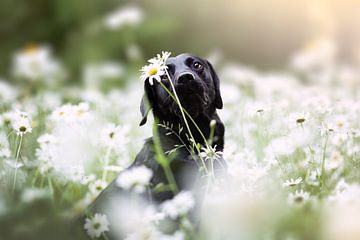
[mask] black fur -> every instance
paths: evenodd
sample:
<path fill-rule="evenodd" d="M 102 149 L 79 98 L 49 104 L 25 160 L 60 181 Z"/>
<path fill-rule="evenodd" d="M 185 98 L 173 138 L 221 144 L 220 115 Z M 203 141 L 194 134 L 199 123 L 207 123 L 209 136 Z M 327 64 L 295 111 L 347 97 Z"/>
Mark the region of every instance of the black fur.
<path fill-rule="evenodd" d="M 223 151 L 224 145 L 224 126 L 217 114 L 216 109 L 221 109 L 223 106 L 220 90 L 220 82 L 218 76 L 209 62 L 189 54 L 182 54 L 167 60 L 168 71 L 177 93 L 183 106 L 190 114 L 206 138 L 209 138 L 210 133 L 210 129 L 209 125 L 212 120 L 216 120 L 214 139 L 212 145 L 219 151 Z M 168 129 L 161 127 L 157 127 L 157 133 L 164 152 L 172 150 L 175 146 L 184 144 L 190 146 L 191 144 L 187 138 L 188 132 L 185 126 L 179 107 L 158 82 L 154 81 L 154 85 L 150 85 L 148 81 L 145 81 L 144 88 L 144 95 L 142 100 L 140 110 L 142 115 L 141 126 L 146 123 L 148 114 L 152 108 L 154 117 L 158 123 L 166 123 L 173 126 L 175 132 L 182 128 L 180 139 L 173 134 L 168 135 Z M 201 185 L 201 181 L 199 177 L 199 172 L 198 159 L 185 147 L 179 149 L 173 154 L 170 166 L 175 177 L 179 190 L 192 189 L 197 185 Z M 152 138 L 148 138 L 145 143 L 134 162 L 130 167 L 144 165 L 152 170 L 154 174 L 150 185 L 155 186 L 160 183 L 167 183 L 164 173 L 161 167 L 155 159 L 154 142 Z M 106 213 L 105 209 L 108 201 L 124 193 L 113 181 L 98 197 L 90 210 L 93 212 L 101 212 Z M 163 192 L 151 192 L 150 194 L 153 202 L 160 202 L 172 198 L 173 194 L 169 191 Z M 204 145 L 204 140 L 189 118 L 187 120 L 196 142 Z M 220 170 L 226 168 L 222 158 L 215 165 L 215 169 Z M 171 90 L 170 80 L 165 77 L 161 81 Z M 195 63 L 201 64 L 202 68 L 196 68 Z"/>

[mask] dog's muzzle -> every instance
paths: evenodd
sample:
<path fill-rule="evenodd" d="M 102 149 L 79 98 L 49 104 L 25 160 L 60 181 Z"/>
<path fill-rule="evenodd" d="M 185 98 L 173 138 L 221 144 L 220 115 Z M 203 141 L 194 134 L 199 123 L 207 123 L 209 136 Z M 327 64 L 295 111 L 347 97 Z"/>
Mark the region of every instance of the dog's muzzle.
<path fill-rule="evenodd" d="M 179 74 L 176 80 L 176 84 L 187 84 L 194 80 L 195 80 L 195 75 L 193 73 L 189 72 L 184 72 L 180 74 Z"/>

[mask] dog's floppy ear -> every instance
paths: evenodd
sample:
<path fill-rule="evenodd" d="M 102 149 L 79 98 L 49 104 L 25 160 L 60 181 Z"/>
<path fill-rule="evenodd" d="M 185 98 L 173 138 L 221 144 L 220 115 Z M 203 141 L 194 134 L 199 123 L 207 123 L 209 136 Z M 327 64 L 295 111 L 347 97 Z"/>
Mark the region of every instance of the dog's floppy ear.
<path fill-rule="evenodd" d="M 155 97 L 154 94 L 152 87 L 149 82 L 150 81 L 145 81 L 144 86 L 144 94 L 142 98 L 140 106 L 140 110 L 142 117 L 142 119 L 140 123 L 140 126 L 144 125 L 147 121 L 147 117 L 153 106 L 154 98 Z"/>
<path fill-rule="evenodd" d="M 214 69 L 212 65 L 208 60 L 207 63 L 210 69 L 212 78 L 214 83 L 215 89 L 215 104 L 216 108 L 221 109 L 223 108 L 223 103 L 220 90 L 220 82 L 217 74 Z"/>

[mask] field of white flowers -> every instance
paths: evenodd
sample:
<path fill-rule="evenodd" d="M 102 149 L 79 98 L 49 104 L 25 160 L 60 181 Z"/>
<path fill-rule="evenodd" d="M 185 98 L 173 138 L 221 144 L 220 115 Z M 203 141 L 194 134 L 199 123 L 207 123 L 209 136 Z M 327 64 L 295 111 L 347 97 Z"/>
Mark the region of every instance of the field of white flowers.
<path fill-rule="evenodd" d="M 204 239 L 208 240 L 239 239 L 294 240 L 298 239 L 351 240 L 360 239 L 360 144 L 360 127 L 359 70 L 338 61 L 336 57 L 336 47 L 330 40 L 320 40 L 315 44 L 294 54 L 283 71 L 264 72 L 219 58 L 210 57 L 220 77 L 224 108 L 218 112 L 226 127 L 225 149 L 223 155 L 228 165 L 229 178 L 208 189 L 200 212 L 201 220 L 198 226 L 192 226 L 186 217 L 194 206 L 193 192 L 180 192 L 175 198 L 156 207 L 132 202 L 121 202 L 114 212 L 118 213 L 116 221 L 109 221 L 111 217 L 98 213 L 81 223 L 84 233 L 93 238 L 106 239 L 110 226 L 121 230 L 127 240 L 148 239 Z M 145 138 L 151 136 L 151 123 L 139 128 L 141 118 L 139 108 L 143 88 L 138 73 L 129 70 L 130 66 L 112 63 L 84 66 L 82 84 L 70 85 L 63 82 L 66 77 L 67 69 L 53 54 L 50 47 L 32 45 L 15 53 L 12 65 L 14 78 L 0 81 L 0 239 L 70 239 L 68 235 L 78 218 L 105 187 L 120 174 L 122 184 L 139 187 L 134 189 L 141 192 L 151 176 L 148 170 L 124 171 L 133 161 Z M 165 218 L 180 222 L 179 228 L 163 231 L 159 223 Z M 73 238 L 81 239 L 74 233 Z"/>

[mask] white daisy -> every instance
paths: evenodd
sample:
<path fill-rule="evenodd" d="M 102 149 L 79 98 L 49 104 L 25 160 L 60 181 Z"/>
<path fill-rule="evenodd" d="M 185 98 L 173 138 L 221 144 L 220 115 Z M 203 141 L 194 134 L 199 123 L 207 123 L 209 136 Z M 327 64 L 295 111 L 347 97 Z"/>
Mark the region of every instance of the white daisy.
<path fill-rule="evenodd" d="M 48 133 L 41 135 L 37 140 L 37 141 L 40 145 L 41 146 L 45 146 L 56 143 L 56 137 L 54 135 L 50 134 L 46 134 Z"/>
<path fill-rule="evenodd" d="M 295 179 L 292 178 L 288 180 L 285 181 L 282 186 L 285 187 L 293 187 L 302 183 L 302 179 L 303 178 L 299 177 Z"/>
<path fill-rule="evenodd" d="M 92 195 L 93 194 L 95 196 L 99 195 L 102 190 L 107 186 L 107 183 L 106 182 L 99 179 L 95 181 L 90 183 L 89 185 L 89 189 Z"/>
<path fill-rule="evenodd" d="M 161 81 L 161 77 L 165 74 L 166 74 L 166 67 L 165 63 L 167 59 L 170 55 L 172 53 L 166 52 L 162 52 L 162 55 L 158 54 L 156 57 L 149 60 L 150 64 L 145 66 L 141 69 L 142 75 L 141 73 L 140 79 L 145 82 L 148 79 L 149 82 L 152 86 L 153 84 L 154 79 L 159 82 Z"/>
<path fill-rule="evenodd" d="M 41 164 L 41 169 L 45 171 L 49 170 L 51 167 L 54 159 L 55 159 L 57 152 L 57 140 L 55 136 L 50 134 L 42 134 L 37 140 L 40 146 L 36 150 L 35 154 L 38 159 L 38 160 L 43 161 Z"/>
<path fill-rule="evenodd" d="M 72 111 L 73 109 L 73 115 L 75 119 L 80 120 L 86 119 L 89 115 L 89 107 L 90 109 L 89 103 L 85 102 L 82 102 L 77 105 L 74 105 Z"/>
<path fill-rule="evenodd" d="M 220 151 L 216 151 L 216 145 L 213 147 L 210 146 L 206 148 L 204 147 L 201 148 L 201 150 L 202 150 L 199 155 L 203 158 L 206 160 L 204 161 L 210 160 L 214 160 L 212 161 L 219 159 L 223 154 L 224 153 Z"/>
<path fill-rule="evenodd" d="M 55 121 L 68 121 L 70 119 L 71 115 L 72 109 L 71 105 L 67 104 L 65 105 L 63 105 L 53 111 L 51 115 L 51 119 Z"/>
<path fill-rule="evenodd" d="M 161 75 L 162 77 L 165 73 L 165 66 L 162 65 L 158 63 L 153 63 L 142 67 L 141 71 L 142 73 L 140 77 L 141 80 L 145 82 L 148 79 L 149 82 L 152 86 L 153 84 L 154 79 L 159 82 L 161 81 Z"/>
<path fill-rule="evenodd" d="M 310 197 L 310 194 L 307 192 L 303 190 L 299 190 L 301 191 L 297 191 L 294 193 L 290 193 L 288 197 L 288 203 L 291 205 L 302 205 L 308 201 Z"/>
<path fill-rule="evenodd" d="M 161 206 L 162 211 L 164 214 L 172 219 L 175 219 L 188 213 L 188 211 L 192 209 L 195 205 L 195 201 L 191 193 L 183 191 L 183 192 L 178 193 L 173 199 L 165 201 Z"/>
<path fill-rule="evenodd" d="M 161 65 L 165 65 L 167 59 L 170 57 L 171 53 L 166 51 L 162 51 L 162 54 L 157 54 L 157 56 L 148 60 L 148 62 L 153 63 L 160 63 Z"/>
<path fill-rule="evenodd" d="M 309 179 L 308 178 L 307 182 L 309 185 L 318 186 L 320 184 L 319 181 L 321 174 L 320 169 L 315 169 L 310 172 Z"/>
<path fill-rule="evenodd" d="M 91 218 L 86 218 L 85 221 L 84 227 L 88 235 L 92 238 L 96 238 L 100 237 L 100 235 L 107 231 L 109 231 L 109 228 L 110 224 L 106 216 L 107 215 L 97 213 Z"/>
<path fill-rule="evenodd" d="M 14 130 L 15 130 L 17 135 L 22 136 L 27 133 L 31 133 L 32 131 L 31 123 L 31 119 L 28 115 L 27 113 L 17 110 L 13 113 L 12 112 L 11 121 L 11 125 Z"/>
<path fill-rule="evenodd" d="M 49 82 L 55 78 L 56 76 L 58 80 L 62 70 L 61 66 L 59 63 L 53 56 L 50 48 L 44 45 L 28 44 L 25 48 L 20 50 L 16 52 L 13 58 L 13 69 L 14 75 L 25 79 L 31 81 L 35 81 L 40 79 L 45 80 Z"/>
<path fill-rule="evenodd" d="M 292 113 L 289 118 L 289 121 L 290 127 L 303 126 L 309 122 L 309 113 L 303 112 L 299 113 Z"/>
<path fill-rule="evenodd" d="M 51 115 L 51 119 L 56 122 L 64 121 L 67 122 L 80 122 L 89 118 L 90 117 L 89 108 L 89 104 L 85 102 L 82 102 L 77 105 L 71 105 L 69 104 L 63 105 L 53 111 Z"/>
<path fill-rule="evenodd" d="M 101 138 L 101 143 L 103 146 L 110 147 L 114 147 L 121 146 L 126 144 L 128 140 L 126 136 L 129 130 L 129 126 L 121 126 L 117 125 L 110 123 L 112 124 L 109 124 L 102 130 L 100 140 Z"/>
<path fill-rule="evenodd" d="M 140 167 L 135 167 L 125 171 L 120 174 L 116 181 L 117 185 L 127 190 L 133 189 L 135 192 L 140 193 L 144 192 L 146 187 L 149 183 L 153 175 L 152 171 L 148 168 L 144 166 L 138 166 Z"/>

